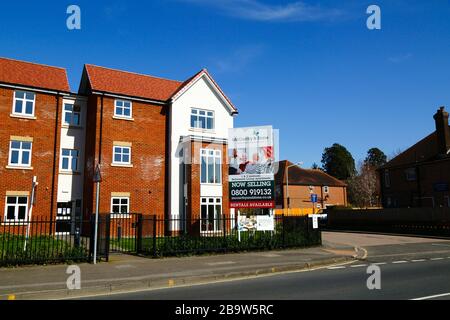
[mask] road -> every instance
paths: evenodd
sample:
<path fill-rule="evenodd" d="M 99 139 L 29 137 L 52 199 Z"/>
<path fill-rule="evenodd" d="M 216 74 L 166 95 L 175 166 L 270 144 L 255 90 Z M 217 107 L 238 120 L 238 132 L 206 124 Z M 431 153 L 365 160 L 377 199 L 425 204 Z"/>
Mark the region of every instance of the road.
<path fill-rule="evenodd" d="M 335 299 L 340 300 L 369 299 L 433 299 L 437 300 L 450 299 L 450 241 L 410 237 L 402 237 L 368 234 L 333 233 L 327 232 L 323 234 L 324 241 L 356 245 L 367 250 L 367 258 L 363 261 L 358 261 L 347 265 L 333 266 L 312 271 L 284 273 L 275 275 L 192 286 L 135 292 L 113 295 L 92 297 L 92 299 L 168 300 L 174 299 L 189 300 L 203 300 L 207 299 L 218 300 L 229 299 L 250 300 L 269 299 L 273 300 L 296 299 L 302 300 L 317 299 Z M 369 276 L 367 272 L 368 265 L 377 265 L 381 272 L 381 290 L 369 290 L 366 283 Z"/>

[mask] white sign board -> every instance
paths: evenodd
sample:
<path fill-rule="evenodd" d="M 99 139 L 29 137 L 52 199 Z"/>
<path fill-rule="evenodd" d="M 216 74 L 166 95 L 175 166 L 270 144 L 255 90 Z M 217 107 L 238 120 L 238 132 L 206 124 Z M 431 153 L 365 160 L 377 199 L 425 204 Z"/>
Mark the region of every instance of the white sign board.
<path fill-rule="evenodd" d="M 318 224 L 318 217 L 317 215 L 313 215 L 313 229 L 318 229 L 319 225 Z"/>
<path fill-rule="evenodd" d="M 272 215 L 262 215 L 256 217 L 256 227 L 257 231 L 274 231 L 274 216 Z"/>

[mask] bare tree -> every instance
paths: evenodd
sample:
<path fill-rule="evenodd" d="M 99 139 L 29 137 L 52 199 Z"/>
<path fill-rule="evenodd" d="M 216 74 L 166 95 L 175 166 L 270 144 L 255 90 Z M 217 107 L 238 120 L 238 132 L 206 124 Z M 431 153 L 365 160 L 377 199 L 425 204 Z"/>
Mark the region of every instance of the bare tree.
<path fill-rule="evenodd" d="M 376 206 L 378 204 L 379 200 L 378 190 L 377 186 L 378 182 L 376 168 L 365 162 L 360 162 L 358 173 L 354 175 L 347 181 L 349 190 L 349 195 L 351 203 L 356 206 L 365 208 L 370 207 Z"/>

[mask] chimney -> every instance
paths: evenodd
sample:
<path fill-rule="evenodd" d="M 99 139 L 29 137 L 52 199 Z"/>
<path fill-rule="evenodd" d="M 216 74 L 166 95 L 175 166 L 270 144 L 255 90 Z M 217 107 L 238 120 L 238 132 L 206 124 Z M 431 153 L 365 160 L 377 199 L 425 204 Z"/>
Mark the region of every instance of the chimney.
<path fill-rule="evenodd" d="M 438 146 L 438 155 L 446 155 L 450 148 L 450 138 L 449 117 L 449 113 L 445 111 L 445 107 L 441 107 L 434 116 L 436 126 L 436 130 Z"/>

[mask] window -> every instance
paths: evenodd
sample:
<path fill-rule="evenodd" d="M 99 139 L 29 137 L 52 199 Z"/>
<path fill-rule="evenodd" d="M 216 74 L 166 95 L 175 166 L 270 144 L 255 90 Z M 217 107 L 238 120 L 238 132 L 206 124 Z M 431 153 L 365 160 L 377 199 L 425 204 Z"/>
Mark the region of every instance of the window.
<path fill-rule="evenodd" d="M 201 197 L 201 232 L 207 232 L 222 231 L 222 219 L 221 221 L 222 213 L 222 203 L 221 198 L 205 198 Z"/>
<path fill-rule="evenodd" d="M 219 150 L 201 149 L 201 183 L 210 184 L 221 184 L 221 151 Z"/>
<path fill-rule="evenodd" d="M 386 188 L 390 188 L 391 185 L 390 180 L 390 175 L 389 170 L 385 170 L 384 175 L 384 179 L 385 177 L 384 181 L 385 185 Z"/>
<path fill-rule="evenodd" d="M 115 110 L 114 114 L 116 117 L 127 118 L 131 118 L 132 116 L 132 104 L 130 101 L 116 100 L 115 101 Z"/>
<path fill-rule="evenodd" d="M 113 157 L 113 163 L 116 164 L 131 164 L 131 147 L 118 146 L 114 146 Z"/>
<path fill-rule="evenodd" d="M 324 193 L 328 194 L 329 192 L 329 187 L 327 186 L 325 186 L 323 187 Z"/>
<path fill-rule="evenodd" d="M 205 129 L 209 130 L 213 130 L 214 128 L 214 112 L 210 111 L 203 110 L 197 109 L 191 109 L 191 128 Z"/>
<path fill-rule="evenodd" d="M 64 103 L 63 118 L 63 122 L 65 125 L 72 126 L 80 126 L 81 113 L 80 106 L 66 103 L 65 105 Z"/>
<path fill-rule="evenodd" d="M 78 161 L 79 154 L 78 150 L 70 149 L 62 149 L 61 162 L 61 170 L 68 171 L 76 172 L 78 171 L 78 167 L 79 159 Z"/>
<path fill-rule="evenodd" d="M 116 214 L 128 214 L 129 212 L 129 197 L 112 197 L 111 200 L 111 213 Z"/>
<path fill-rule="evenodd" d="M 9 166 L 26 167 L 31 167 L 31 158 L 32 142 L 19 141 L 11 140 L 10 145 Z"/>
<path fill-rule="evenodd" d="M 414 168 L 409 168 L 405 170 L 405 174 L 407 182 L 408 181 L 416 181 L 417 177 L 416 173 L 416 169 Z"/>
<path fill-rule="evenodd" d="M 28 196 L 6 196 L 5 215 L 5 222 L 17 222 L 26 221 L 27 217 L 28 207 Z"/>
<path fill-rule="evenodd" d="M 29 116 L 34 116 L 35 102 L 35 94 L 30 92 L 20 91 L 15 91 L 14 94 L 14 98 L 13 113 L 14 115 Z"/>

